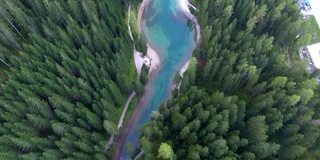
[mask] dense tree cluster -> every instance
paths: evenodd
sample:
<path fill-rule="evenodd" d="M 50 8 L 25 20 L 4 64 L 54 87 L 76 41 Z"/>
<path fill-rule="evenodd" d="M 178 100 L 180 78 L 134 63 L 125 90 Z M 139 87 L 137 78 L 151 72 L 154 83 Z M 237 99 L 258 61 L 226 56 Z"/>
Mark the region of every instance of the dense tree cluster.
<path fill-rule="evenodd" d="M 137 13 L 138 6 L 131 5 L 134 7 L 132 11 L 130 13 L 129 26 L 130 24 L 132 36 L 135 41 L 135 45 L 136 49 L 144 55 L 148 54 L 147 53 L 147 40 L 146 35 L 142 32 L 141 32 L 138 24 Z"/>
<path fill-rule="evenodd" d="M 225 0 L 209 0 L 193 1 L 200 10 L 196 13 L 202 29 L 201 43 L 194 53 L 198 65 L 192 65 L 191 70 L 187 71 L 181 86 L 181 94 L 177 95 L 160 107 L 159 112 L 154 114 L 150 123 L 144 127 L 140 141 L 142 149 L 145 153 L 144 159 L 193 159 L 253 159 L 320 159 L 320 132 L 319 123 L 320 113 L 319 104 L 320 98 L 318 80 L 306 72 L 306 64 L 302 61 L 294 61 L 290 59 L 292 55 L 298 54 L 298 49 L 305 44 L 304 39 L 311 35 L 301 35 L 296 39 L 301 30 L 298 6 L 297 1 L 277 0 L 247 0 L 243 1 Z M 173 149 L 174 155 L 167 153 L 162 155 L 170 155 L 170 158 L 165 158 L 158 154 L 163 144 L 167 144 Z"/>
<path fill-rule="evenodd" d="M 133 58 L 132 43 L 129 36 L 125 20 L 127 15 L 127 6 L 124 1 L 76 0 L 36 0 L 1 0 L 0 5 L 0 58 L 11 66 L 11 70 L 6 81 L 0 87 L 0 159 L 62 159 L 66 158 L 75 159 L 105 159 L 109 155 L 102 152 L 110 135 L 119 133 L 116 124 L 128 95 L 136 88 L 143 92 L 143 85 L 137 78 Z"/>

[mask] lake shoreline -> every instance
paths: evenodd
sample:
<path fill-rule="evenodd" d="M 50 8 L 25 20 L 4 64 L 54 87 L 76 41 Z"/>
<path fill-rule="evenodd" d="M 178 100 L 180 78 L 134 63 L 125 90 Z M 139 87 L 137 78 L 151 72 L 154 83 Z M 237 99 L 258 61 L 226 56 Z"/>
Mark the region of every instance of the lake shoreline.
<path fill-rule="evenodd" d="M 189 5 L 194 9 L 198 11 L 192 4 L 190 4 L 188 0 L 178 0 L 178 1 L 180 8 L 180 9 L 188 19 L 192 21 L 195 26 L 196 31 L 195 33 L 195 37 L 196 45 L 198 46 L 200 45 L 201 33 L 200 26 L 198 22 L 196 17 L 192 14 L 191 13 L 188 5 Z M 187 61 L 179 71 L 180 76 L 183 77 L 184 73 L 185 73 L 189 66 L 189 64 L 191 59 Z"/>
<path fill-rule="evenodd" d="M 158 53 L 147 43 L 147 47 L 148 47 L 147 51 L 147 55 L 145 55 L 149 58 L 150 62 L 149 77 L 149 79 L 153 79 L 156 74 L 153 73 L 157 71 L 160 66 L 160 58 Z M 142 32 L 142 26 L 143 22 L 144 14 L 148 5 L 149 5 L 150 0 L 143 0 L 143 1 L 140 6 L 139 9 L 137 18 L 139 31 Z"/>
<path fill-rule="evenodd" d="M 134 57 L 135 65 L 137 70 L 138 76 L 140 76 L 142 65 L 143 67 L 143 64 L 147 65 L 150 69 L 149 70 L 149 79 L 153 77 L 150 77 L 156 74 L 152 73 L 157 71 L 157 70 L 160 66 L 160 60 L 159 55 L 147 42 L 147 53 L 144 57 L 143 55 L 140 51 L 139 53 L 134 46 Z M 137 18 L 138 29 L 141 35 L 142 31 L 142 24 L 145 11 L 150 1 L 151 0 L 144 0 L 141 4 L 138 11 Z M 130 31 L 129 31 L 131 39 L 134 41 Z M 131 4 L 130 6 L 129 4 L 129 11 L 130 11 Z M 128 26 L 129 30 L 130 30 L 130 26 Z M 128 14 L 130 16 L 129 12 Z"/>
<path fill-rule="evenodd" d="M 145 91 L 143 95 L 140 99 L 133 112 L 131 116 L 127 122 L 123 127 L 121 131 L 119 137 L 118 135 L 117 145 L 115 145 L 115 153 L 113 159 L 114 160 L 119 160 L 121 157 L 122 152 L 124 147 L 125 147 L 126 140 L 130 132 L 135 124 L 138 123 L 137 121 L 140 116 L 145 108 L 145 104 L 149 98 L 150 94 L 147 93 L 150 92 L 150 85 L 158 73 L 159 72 L 160 60 L 158 53 L 148 44 L 147 43 L 148 47 L 147 54 L 146 56 L 150 59 L 150 65 L 148 79 L 149 79 L 146 85 L 145 86 Z M 142 26 L 143 16 L 147 7 L 149 3 L 149 0 L 143 0 L 139 8 L 137 19 L 138 23 L 138 27 L 141 33 L 142 29 Z"/>
<path fill-rule="evenodd" d="M 140 6 L 138 12 L 137 18 L 139 31 L 142 31 L 142 25 L 141 25 L 143 20 L 145 11 L 146 11 L 146 7 L 147 7 L 150 1 L 151 0 L 143 0 L 143 1 Z"/>
<path fill-rule="evenodd" d="M 151 47 L 149 43 L 147 43 L 148 47 L 147 57 L 149 58 L 151 63 L 148 78 L 150 79 L 149 80 L 145 86 L 145 92 L 140 99 L 133 112 L 131 116 L 127 122 L 122 129 L 119 136 L 118 137 L 117 143 L 115 146 L 115 153 L 113 159 L 113 160 L 117 160 L 121 159 L 122 153 L 124 150 L 125 145 L 129 134 L 134 128 L 138 122 L 139 118 L 144 112 L 146 108 L 146 103 L 148 103 L 148 99 L 150 99 L 151 85 L 159 73 L 160 71 L 160 58 L 158 53 Z M 150 1 L 151 0 L 143 0 L 143 1 L 140 6 L 139 9 L 137 17 L 138 25 L 139 30 L 142 31 L 142 28 L 144 15 Z M 196 43 L 199 43 L 199 36 L 198 36 L 200 32 L 196 32 L 198 33 L 195 40 Z M 180 10 L 185 13 L 185 12 L 180 5 L 181 3 L 179 5 L 179 10 Z M 186 66 L 181 68 L 183 68 L 181 72 L 185 72 L 186 68 Z M 194 23 L 195 24 L 197 25 L 197 20 L 196 23 L 191 19 Z M 178 3 L 182 0 L 177 0 Z M 189 17 L 185 16 L 189 19 L 191 18 Z M 191 15 L 194 17 L 192 14 Z"/>
<path fill-rule="evenodd" d="M 198 45 L 200 44 L 200 40 L 201 36 L 200 26 L 198 22 L 196 17 L 190 12 L 189 6 L 198 11 L 198 9 L 193 6 L 194 5 L 190 4 L 188 0 L 177 0 L 181 11 L 183 12 L 186 17 L 194 23 L 196 31 L 196 38 L 195 36 L 196 44 Z"/>

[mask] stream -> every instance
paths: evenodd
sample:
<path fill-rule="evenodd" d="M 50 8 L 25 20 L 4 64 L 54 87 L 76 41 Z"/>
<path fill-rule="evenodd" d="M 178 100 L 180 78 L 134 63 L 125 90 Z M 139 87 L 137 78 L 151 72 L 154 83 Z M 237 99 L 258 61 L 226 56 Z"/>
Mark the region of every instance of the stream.
<path fill-rule="evenodd" d="M 177 0 L 150 0 L 145 12 L 144 18 L 142 24 L 142 29 L 146 36 L 149 44 L 158 54 L 160 59 L 160 66 L 159 71 L 151 81 L 148 89 L 146 93 L 145 100 L 143 104 L 143 112 L 141 112 L 137 121 L 132 127 L 132 129 L 126 139 L 126 143 L 130 142 L 136 146 L 139 144 L 139 137 L 138 126 L 142 126 L 150 121 L 150 117 L 153 111 L 157 111 L 159 106 L 171 97 L 172 79 L 179 70 L 192 56 L 192 52 L 196 46 L 195 37 L 195 31 L 193 26 L 179 9 Z M 121 153 L 121 159 L 126 160 L 130 159 L 131 155 L 124 146 Z"/>

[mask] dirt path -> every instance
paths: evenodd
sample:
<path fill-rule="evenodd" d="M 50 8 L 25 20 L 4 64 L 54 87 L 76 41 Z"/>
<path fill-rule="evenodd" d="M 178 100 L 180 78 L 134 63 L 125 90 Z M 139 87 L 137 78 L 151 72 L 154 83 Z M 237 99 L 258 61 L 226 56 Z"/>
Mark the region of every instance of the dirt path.
<path fill-rule="evenodd" d="M 130 95 L 127 100 L 124 108 L 120 117 L 118 124 L 118 128 L 119 130 L 121 126 L 122 128 L 124 118 L 129 105 L 133 97 L 135 97 L 136 93 L 134 90 Z M 104 152 L 107 152 L 110 147 L 113 144 L 115 136 L 114 133 L 109 139 L 107 144 L 106 144 L 104 148 Z M 128 23 L 127 27 L 128 25 L 129 34 L 132 41 L 134 42 L 134 40 L 132 36 L 131 29 L 129 23 L 130 19 L 130 15 L 131 5 L 129 5 L 128 10 L 128 22 L 126 23 Z"/>
<path fill-rule="evenodd" d="M 121 126 L 122 128 L 124 118 L 130 102 L 131 102 L 132 98 L 135 97 L 136 93 L 137 92 L 133 91 L 128 98 L 126 103 L 125 106 L 125 107 L 121 115 L 118 125 L 118 130 Z"/>
<path fill-rule="evenodd" d="M 128 18 L 127 25 L 129 33 L 129 35 L 132 41 L 134 42 L 134 40 L 132 34 L 130 24 L 129 26 L 130 21 L 131 7 L 131 3 L 128 8 Z"/>
<path fill-rule="evenodd" d="M 137 160 L 145 153 L 144 150 L 140 150 L 142 151 L 133 159 L 136 160 Z"/>
<path fill-rule="evenodd" d="M 150 89 L 150 84 L 158 73 L 159 72 L 158 67 L 151 72 L 149 73 L 148 78 L 149 76 L 149 81 L 145 87 L 145 94 L 142 96 L 134 110 L 132 115 L 129 120 L 123 127 L 117 141 L 114 155 L 113 160 L 119 160 L 121 157 L 121 153 L 126 141 L 126 139 L 131 130 L 132 130 L 138 119 L 141 115 L 145 109 L 147 100 L 150 98 L 150 93 L 149 95 Z M 143 18 L 143 14 L 146 7 L 148 6 L 149 0 L 144 0 L 141 4 L 139 9 L 138 16 L 138 22 L 139 28 L 141 31 L 141 23 Z M 197 34 L 196 37 L 196 41 L 199 45 L 201 36 L 200 31 L 200 27 L 197 20 L 194 16 L 189 14 L 189 18 L 193 21 L 196 27 Z M 141 152 L 138 157 L 139 157 L 145 153 Z"/>
<path fill-rule="evenodd" d="M 127 100 L 124 108 L 120 117 L 118 124 L 118 128 L 119 130 L 121 126 L 122 127 L 123 122 L 126 112 L 131 101 L 134 97 L 135 97 L 136 93 L 134 90 L 130 95 Z M 109 139 L 108 144 L 105 145 L 104 152 L 108 151 L 108 150 L 114 141 L 114 139 L 115 135 L 113 134 Z"/>
<path fill-rule="evenodd" d="M 118 137 L 118 139 L 116 145 L 115 153 L 113 159 L 114 160 L 120 160 L 121 156 L 121 153 L 126 141 L 126 139 L 128 135 L 133 128 L 135 124 L 136 124 L 139 117 L 140 117 L 144 110 L 145 109 L 147 100 L 150 98 L 150 93 L 149 95 L 150 89 L 150 84 L 154 79 L 157 74 L 158 74 L 158 69 L 157 72 L 152 72 L 149 76 L 149 80 L 146 86 L 145 87 L 145 91 L 144 95 L 140 98 L 139 102 L 135 108 L 132 115 L 127 123 L 123 126 L 120 134 Z"/>
<path fill-rule="evenodd" d="M 119 160 L 121 157 L 121 153 L 125 143 L 127 137 L 135 123 L 136 123 L 142 112 L 145 108 L 144 108 L 146 101 L 149 97 L 148 91 L 149 93 L 150 89 L 150 83 L 154 78 L 156 74 L 157 76 L 158 70 L 154 70 L 147 76 L 149 77 L 149 81 L 145 87 L 145 94 L 140 98 L 139 102 L 135 108 L 132 115 L 129 120 L 122 128 L 115 147 L 115 153 L 113 159 L 114 160 Z M 147 5 L 149 1 L 150 0 L 144 0 L 140 6 L 138 14 L 138 18 L 139 28 L 141 27 L 141 23 L 142 17 L 144 10 Z M 131 8 L 132 7 L 128 8 L 131 9 Z"/>

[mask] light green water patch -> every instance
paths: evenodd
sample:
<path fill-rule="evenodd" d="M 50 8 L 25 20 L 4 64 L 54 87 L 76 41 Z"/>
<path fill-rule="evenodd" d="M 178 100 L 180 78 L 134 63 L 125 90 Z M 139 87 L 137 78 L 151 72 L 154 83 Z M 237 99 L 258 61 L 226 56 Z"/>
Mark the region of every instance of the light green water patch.
<path fill-rule="evenodd" d="M 149 19 L 152 19 L 156 17 L 156 15 L 157 15 L 162 12 L 163 12 L 163 8 L 161 6 L 161 1 L 153 1 L 151 0 L 151 2 L 149 4 L 148 8 L 147 8 L 149 12 L 154 12 L 151 14 L 149 14 Z"/>
<path fill-rule="evenodd" d="M 166 59 L 167 57 L 166 55 L 168 54 L 166 50 L 170 45 L 171 43 L 171 39 L 165 35 L 163 28 L 160 27 L 162 26 L 155 25 L 150 27 L 149 26 L 148 30 L 144 29 L 144 31 L 148 39 L 148 44 L 158 52 L 160 59 Z M 146 25 L 146 21 L 144 21 L 144 24 L 143 26 L 145 29 Z M 153 37 L 150 37 L 151 36 Z M 150 40 L 151 39 L 153 40 Z"/>

